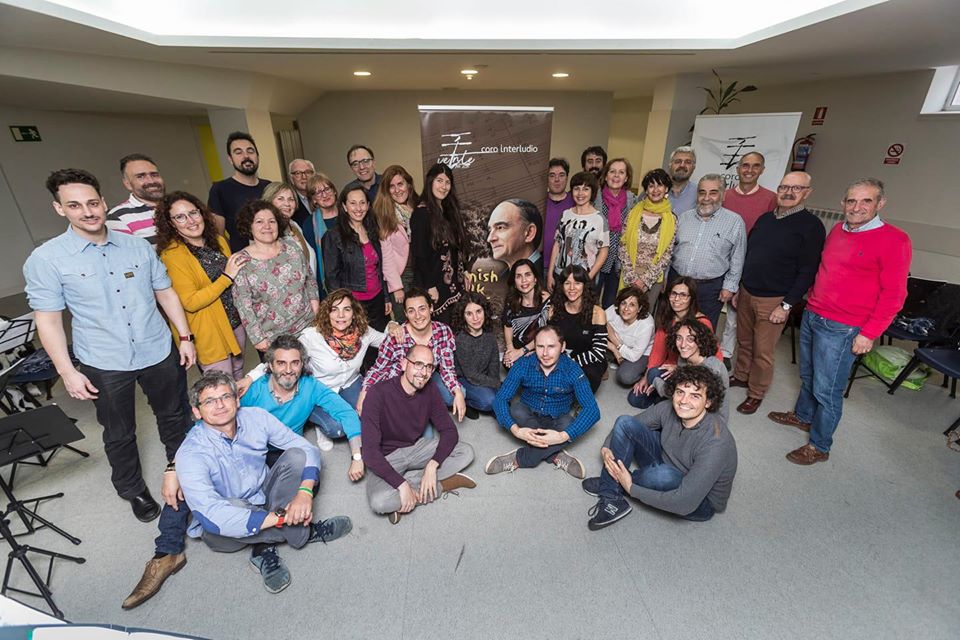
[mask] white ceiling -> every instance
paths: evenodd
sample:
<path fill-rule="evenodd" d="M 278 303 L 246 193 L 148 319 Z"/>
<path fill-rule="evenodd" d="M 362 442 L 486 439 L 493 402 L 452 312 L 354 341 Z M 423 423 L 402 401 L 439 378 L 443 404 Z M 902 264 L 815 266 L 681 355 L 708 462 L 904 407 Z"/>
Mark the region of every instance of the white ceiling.
<path fill-rule="evenodd" d="M 76 11 L 70 20 L 49 15 L 53 10 L 64 12 L 63 5 L 34 0 L 0 3 L 0 46 L 237 70 L 283 79 L 316 91 L 452 89 L 613 91 L 617 97 L 651 96 L 656 78 L 679 73 L 706 73 L 715 68 L 725 77 L 764 86 L 817 79 L 918 69 L 960 63 L 960 0 L 896 0 L 835 5 L 832 10 L 868 7 L 735 48 L 721 48 L 715 43 L 701 42 L 695 47 L 650 50 L 650 41 L 636 42 L 633 48 L 610 47 L 613 40 L 601 37 L 590 40 L 590 50 L 537 50 L 525 40 L 499 41 L 498 50 L 484 49 L 466 38 L 442 51 L 372 50 L 358 41 L 346 52 L 314 37 L 310 46 L 161 46 L 118 34 L 119 25 L 95 27 L 80 23 Z M 566 13 L 551 11 L 565 26 L 594 29 L 611 23 L 636 25 L 636 32 L 667 26 L 665 13 L 691 19 L 702 14 L 688 7 L 694 0 L 659 1 L 657 12 L 625 11 L 623 4 L 640 7 L 640 3 L 610 2 L 595 6 L 580 3 Z M 300 19 L 315 27 L 320 17 L 350 15 L 344 7 L 367 7 L 359 22 L 371 21 L 386 0 L 370 0 L 364 5 L 333 0 L 305 9 L 305 16 L 259 2 L 259 13 L 244 13 L 248 0 L 233 0 L 235 10 L 221 15 L 256 16 L 266 26 L 253 32 L 258 36 Z M 97 4 L 100 12 L 117 18 L 132 13 L 140 26 L 161 25 L 167 3 L 176 8 L 182 2 L 158 2 L 148 7 L 141 3 L 72 0 L 75 7 Z M 14 96 L 25 106 L 35 98 L 51 94 L 54 89 L 41 83 L 31 90 L 31 81 L 25 78 L 14 84 L 0 82 L 0 103 L 10 103 Z M 92 91 L 62 97 L 76 109 L 95 110 L 110 97 Z M 460 2 L 457 10 L 464 24 L 473 24 L 464 14 L 478 6 L 504 23 L 520 24 L 515 10 L 508 21 L 491 9 L 495 2 Z M 142 111 L 143 101 L 132 95 L 116 94 L 114 110 Z M 525 23 L 532 37 L 545 35 L 545 16 L 538 15 L 536 21 Z M 162 105 L 162 112 L 195 112 L 203 106 L 172 103 Z M 731 12 L 736 2 L 709 1 L 696 4 Z M 393 3 L 384 15 L 395 20 L 408 6 Z M 194 31 L 217 29 L 216 20 L 195 21 Z M 768 0 L 764 5 L 821 6 L 796 1 Z M 465 67 L 479 68 L 480 74 L 469 81 L 458 72 Z M 207 11 L 223 2 L 195 2 L 195 11 Z M 370 78 L 355 78 L 351 72 L 360 69 L 372 71 Z M 555 71 L 567 71 L 572 77 L 560 80 L 549 77 Z M 450 12 L 453 5 L 430 4 Z M 104 21 L 84 13 L 86 22 Z M 21 8 L 27 5 L 44 8 L 44 12 Z M 417 22 L 407 15 L 404 28 Z M 187 37 L 199 41 L 220 36 Z M 582 7 L 596 8 L 588 16 Z M 546 14 L 547 3 L 536 5 Z M 565 5 L 555 0 L 550 9 Z M 276 15 L 266 16 L 265 5 Z"/>

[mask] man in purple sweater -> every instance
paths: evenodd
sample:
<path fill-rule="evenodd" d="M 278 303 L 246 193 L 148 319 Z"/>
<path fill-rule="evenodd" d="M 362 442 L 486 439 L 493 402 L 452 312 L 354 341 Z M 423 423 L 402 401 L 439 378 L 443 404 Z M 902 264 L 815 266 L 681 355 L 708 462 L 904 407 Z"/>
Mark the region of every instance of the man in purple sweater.
<path fill-rule="evenodd" d="M 419 504 L 428 504 L 445 492 L 463 488 L 475 488 L 476 482 L 460 472 L 472 462 L 475 453 L 470 445 L 459 441 L 459 435 L 436 386 L 428 383 L 435 367 L 433 352 L 424 345 L 415 345 L 406 352 L 403 375 L 376 384 L 368 390 L 362 413 L 361 434 L 363 460 L 371 474 L 367 481 L 367 495 L 371 508 L 378 513 L 388 513 L 391 524 L 398 524 L 403 513 L 409 513 Z M 424 432 L 429 422 L 436 428 L 437 438 L 424 438 Z"/>

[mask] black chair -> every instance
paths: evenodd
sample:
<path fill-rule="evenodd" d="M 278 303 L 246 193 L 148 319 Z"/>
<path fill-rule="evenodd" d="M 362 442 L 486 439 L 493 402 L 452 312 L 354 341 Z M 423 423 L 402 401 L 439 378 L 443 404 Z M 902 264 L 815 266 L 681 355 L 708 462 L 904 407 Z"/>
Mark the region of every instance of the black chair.
<path fill-rule="evenodd" d="M 912 359 L 893 382 L 888 393 L 893 394 L 896 389 L 912 372 L 919 364 L 924 364 L 945 375 L 945 381 L 952 378 L 951 398 L 956 398 L 957 380 L 960 376 L 960 346 L 953 347 L 917 348 Z M 944 436 L 960 426 L 960 417 L 944 431 Z"/>

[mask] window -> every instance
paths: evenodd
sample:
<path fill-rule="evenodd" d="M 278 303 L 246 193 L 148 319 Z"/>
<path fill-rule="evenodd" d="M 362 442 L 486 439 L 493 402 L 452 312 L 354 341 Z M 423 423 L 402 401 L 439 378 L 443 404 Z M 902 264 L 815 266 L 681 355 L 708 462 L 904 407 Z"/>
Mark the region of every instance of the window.
<path fill-rule="evenodd" d="M 942 115 L 946 114 L 955 115 L 960 114 L 960 66 L 948 66 L 936 68 L 920 114 Z"/>

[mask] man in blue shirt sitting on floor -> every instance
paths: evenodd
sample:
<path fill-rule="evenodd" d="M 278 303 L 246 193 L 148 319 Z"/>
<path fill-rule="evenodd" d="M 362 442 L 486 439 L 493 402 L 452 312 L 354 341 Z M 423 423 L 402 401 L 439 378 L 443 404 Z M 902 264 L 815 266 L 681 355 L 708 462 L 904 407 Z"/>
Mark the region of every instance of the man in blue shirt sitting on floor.
<path fill-rule="evenodd" d="M 586 376 L 580 366 L 564 353 L 565 343 L 557 327 L 548 325 L 539 329 L 534 337 L 535 355 L 524 356 L 515 362 L 495 397 L 494 408 L 498 423 L 526 445 L 515 450 L 492 458 L 485 467 L 485 472 L 490 475 L 520 468 L 534 467 L 546 459 L 576 478 L 582 479 L 586 476 L 582 463 L 565 451 L 565 445 L 589 430 L 599 420 L 600 412 Z M 575 417 L 571 409 L 575 398 L 581 407 Z"/>

